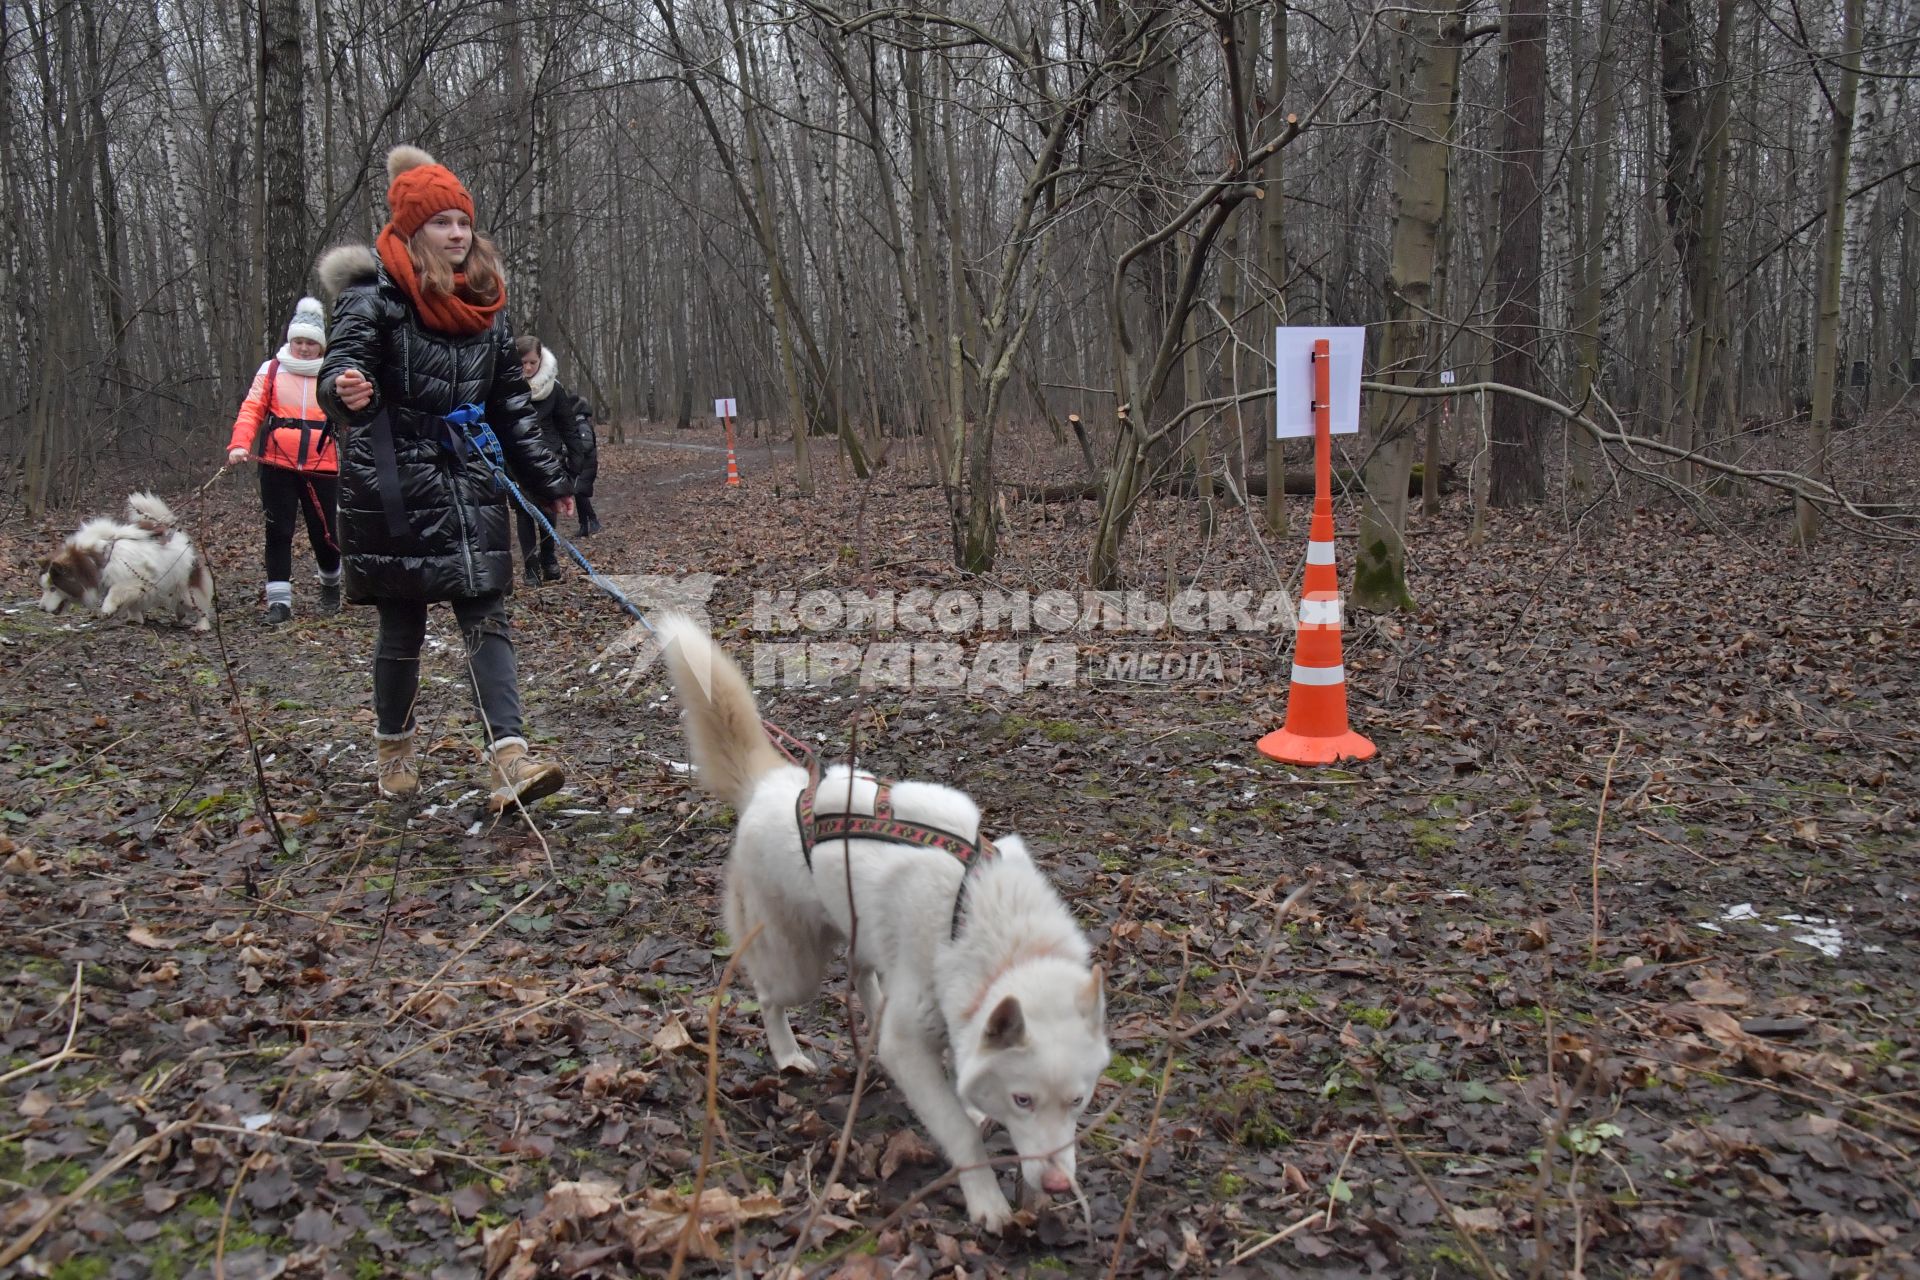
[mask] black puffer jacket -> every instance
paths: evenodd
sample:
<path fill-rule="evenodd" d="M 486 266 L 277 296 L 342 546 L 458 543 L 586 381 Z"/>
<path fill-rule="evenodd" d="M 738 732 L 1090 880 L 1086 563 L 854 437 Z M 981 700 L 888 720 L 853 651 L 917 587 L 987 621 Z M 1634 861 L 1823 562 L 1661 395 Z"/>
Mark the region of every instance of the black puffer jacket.
<path fill-rule="evenodd" d="M 585 400 L 556 382 L 548 397 L 531 401 L 542 434 L 556 449 L 564 451 L 575 494 L 591 494 L 597 473 L 597 440 L 589 406 Z"/>
<path fill-rule="evenodd" d="M 361 604 L 384 599 L 442 600 L 475 597 L 509 590 L 513 580 L 508 499 L 477 452 L 451 449 L 444 415 L 467 403 L 481 403 L 505 454 L 509 472 L 532 500 L 546 502 L 573 492 L 566 461 L 545 443 L 535 425 L 528 390 L 504 315 L 487 332 L 459 338 L 424 328 L 408 296 L 388 279 L 371 250 L 351 245 L 324 255 L 317 270 L 332 313 L 328 346 L 319 377 L 319 398 L 341 434 L 338 530 L 348 599 Z M 360 412 L 348 412 L 340 402 L 333 383 L 346 368 L 359 368 L 375 385 L 374 399 Z M 403 528 L 395 530 L 382 492 L 383 442 L 375 419 L 385 409 L 390 429 L 393 461 L 388 483 L 398 488 Z"/>

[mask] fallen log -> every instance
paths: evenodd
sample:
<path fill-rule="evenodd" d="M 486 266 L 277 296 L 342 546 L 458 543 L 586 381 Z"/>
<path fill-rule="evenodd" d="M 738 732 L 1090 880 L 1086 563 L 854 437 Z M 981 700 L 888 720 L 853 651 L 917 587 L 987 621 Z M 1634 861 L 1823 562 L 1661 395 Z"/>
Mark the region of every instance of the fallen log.
<path fill-rule="evenodd" d="M 1006 484 L 1001 487 L 1015 500 L 1045 504 L 1098 499 L 1099 487 L 1088 482 L 1050 485 Z M 1314 480 L 1311 470 L 1285 472 L 1285 493 L 1294 496 L 1313 496 Z M 1153 487 L 1152 491 L 1171 496 L 1197 497 L 1198 487 L 1190 477 L 1178 477 Z M 1341 467 L 1332 473 L 1336 489 L 1361 484 L 1358 473 Z M 1268 491 L 1264 473 L 1247 476 L 1246 486 L 1249 496 L 1264 497 Z M 1440 472 L 1440 490 L 1444 493 L 1452 487 L 1457 469 L 1454 463 L 1443 463 Z M 1416 463 L 1409 478 L 1409 495 L 1416 498 L 1422 494 L 1422 466 Z M 1217 501 L 1232 502 L 1232 497 L 1224 476 L 1215 475 L 1214 495 Z"/>

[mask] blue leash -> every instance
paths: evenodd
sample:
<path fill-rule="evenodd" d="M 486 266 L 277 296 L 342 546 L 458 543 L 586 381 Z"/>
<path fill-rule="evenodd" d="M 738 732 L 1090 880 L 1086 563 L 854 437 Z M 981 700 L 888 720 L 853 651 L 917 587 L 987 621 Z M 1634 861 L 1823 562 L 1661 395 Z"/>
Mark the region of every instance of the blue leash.
<path fill-rule="evenodd" d="M 594 586 L 610 597 L 652 633 L 654 629 L 642 611 L 613 583 L 601 575 L 573 543 L 557 532 L 544 512 L 527 498 L 506 470 L 503 446 L 485 416 L 484 405 L 469 403 L 444 416 L 455 439 L 471 444 L 491 470 L 496 491 L 503 490 L 560 546 L 577 562 Z"/>

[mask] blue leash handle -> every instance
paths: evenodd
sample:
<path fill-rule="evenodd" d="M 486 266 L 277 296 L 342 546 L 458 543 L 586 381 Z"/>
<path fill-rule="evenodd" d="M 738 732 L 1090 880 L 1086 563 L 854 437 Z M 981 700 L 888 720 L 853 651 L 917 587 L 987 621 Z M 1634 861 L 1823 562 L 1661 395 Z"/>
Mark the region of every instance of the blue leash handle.
<path fill-rule="evenodd" d="M 468 403 L 445 415 L 444 420 L 475 448 L 492 473 L 496 490 L 504 489 L 539 526 L 578 563 L 594 586 L 610 597 L 651 632 L 655 630 L 644 614 L 618 587 L 601 575 L 573 543 L 558 532 L 538 505 L 528 499 L 506 470 L 503 447 L 490 424 L 485 419 L 485 407 L 476 403 Z"/>

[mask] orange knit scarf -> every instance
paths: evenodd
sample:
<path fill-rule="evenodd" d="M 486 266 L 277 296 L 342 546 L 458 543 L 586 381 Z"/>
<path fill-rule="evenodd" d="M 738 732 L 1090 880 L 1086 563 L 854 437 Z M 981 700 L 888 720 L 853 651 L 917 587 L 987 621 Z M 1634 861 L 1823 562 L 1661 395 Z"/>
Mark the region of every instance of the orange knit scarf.
<path fill-rule="evenodd" d="M 455 291 L 451 294 L 428 293 L 421 287 L 406 243 L 389 223 L 382 230 L 377 241 L 379 256 L 389 276 L 411 299 L 424 325 L 435 331 L 463 337 L 486 331 L 505 305 L 506 291 L 503 283 L 497 296 L 489 303 L 472 302 L 464 293 L 464 273 L 455 273 Z"/>

